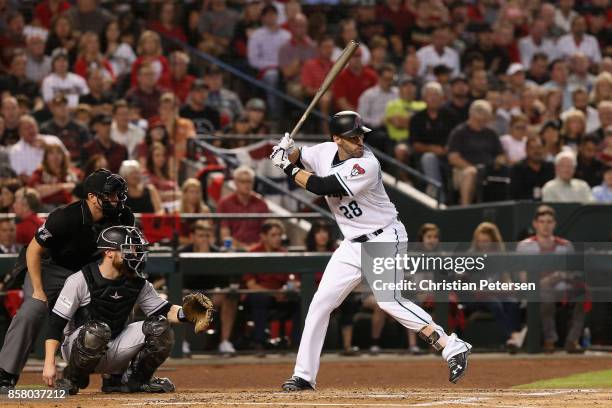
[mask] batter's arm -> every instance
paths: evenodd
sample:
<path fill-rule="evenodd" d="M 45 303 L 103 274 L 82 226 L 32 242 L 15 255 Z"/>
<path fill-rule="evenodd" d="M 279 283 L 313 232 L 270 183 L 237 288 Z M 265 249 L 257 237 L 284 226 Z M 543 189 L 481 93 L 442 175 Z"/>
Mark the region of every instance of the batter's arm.
<path fill-rule="evenodd" d="M 47 297 L 45 293 L 42 280 L 41 259 L 45 249 L 33 238 L 28 246 L 26 253 L 26 259 L 27 267 L 33 289 L 32 297 L 43 302 L 47 302 Z"/>

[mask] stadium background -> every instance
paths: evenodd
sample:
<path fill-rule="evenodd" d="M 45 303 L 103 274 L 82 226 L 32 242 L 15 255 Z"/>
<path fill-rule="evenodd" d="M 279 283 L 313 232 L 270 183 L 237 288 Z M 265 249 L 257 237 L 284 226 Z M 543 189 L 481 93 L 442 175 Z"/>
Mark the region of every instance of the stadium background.
<path fill-rule="evenodd" d="M 413 241 L 423 238 L 423 223 L 435 224 L 439 240 L 478 245 L 480 232 L 493 241 L 518 242 L 534 233 L 530 220 L 543 200 L 557 211 L 556 235 L 576 243 L 610 241 L 612 186 L 612 11 L 608 0 L 512 1 L 257 1 L 120 2 L 87 0 L 37 2 L 0 0 L 0 188 L 0 229 L 1 273 L 6 274 L 20 246 L 27 244 L 46 213 L 79 197 L 79 184 L 85 176 L 102 165 L 125 176 L 130 186 L 130 201 L 154 250 L 149 269 L 158 288 L 176 301 L 187 288 L 216 291 L 221 317 L 206 335 L 177 342 L 173 356 L 194 354 L 276 356 L 295 351 L 303 312 L 325 262 L 340 237 L 323 202 L 293 186 L 265 160 L 282 132 L 291 129 L 345 43 L 355 38 L 363 45 L 304 127 L 297 143 L 306 144 L 328 140 L 326 117 L 340 109 L 358 110 L 374 131 L 368 140 L 382 164 L 386 187 Z M 334 315 L 324 348 L 358 363 L 368 354 L 407 352 L 421 355 L 426 348 L 374 307 L 365 290 L 352 295 Z M 445 325 L 463 333 L 481 351 L 507 351 L 508 339 L 492 311 L 456 300 L 435 311 L 450 315 Z M 593 303 L 576 350 L 563 343 L 571 303 L 558 307 L 559 339 L 556 350 L 604 352 L 612 342 L 608 303 Z M 0 334 L 6 330 L 22 277 L 11 277 L 2 284 L 5 307 Z M 459 153 L 476 170 L 472 183 L 458 182 L 452 153 Z M 562 159 L 574 155 L 570 189 L 560 189 Z M 542 345 L 532 325 L 518 351 L 539 352 Z M 469 112 L 475 100 L 487 100 L 492 114 L 483 122 Z M 269 252 L 289 253 L 271 270 Z M 528 324 L 528 305 L 519 310 L 521 328 Z M 473 141 L 484 134 L 496 143 L 484 147 Z M 586 371 L 593 360 L 586 360 L 577 371 Z M 321 254 L 302 257 L 304 251 Z"/>

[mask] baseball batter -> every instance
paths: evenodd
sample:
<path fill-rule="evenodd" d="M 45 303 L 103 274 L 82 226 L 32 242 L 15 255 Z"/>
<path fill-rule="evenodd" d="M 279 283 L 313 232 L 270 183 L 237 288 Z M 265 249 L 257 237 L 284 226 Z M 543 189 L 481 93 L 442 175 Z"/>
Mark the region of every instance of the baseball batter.
<path fill-rule="evenodd" d="M 68 277 L 52 310 L 45 345 L 45 362 L 43 370 L 43 378 L 47 384 L 73 395 L 89 385 L 89 375 L 95 372 L 108 375 L 103 378 L 102 392 L 174 392 L 174 386 L 169 379 L 153 377 L 154 372 L 168 357 L 175 337 L 169 323 L 194 322 L 196 333 L 205 330 L 212 318 L 212 302 L 201 293 L 188 294 L 183 301 L 183 306 L 172 305 L 157 294 L 151 283 L 146 280 L 145 267 L 147 255 L 147 242 L 138 228 L 127 226 L 114 226 L 106 229 L 98 236 L 97 247 L 103 254 L 102 261 L 87 264 L 78 272 Z M 64 335 L 61 351 L 64 360 L 68 362 L 61 379 L 56 380 L 56 367 L 55 356 L 62 338 L 62 331 Z M 148 317 L 143 321 L 127 324 L 134 306 L 138 306 Z"/>
<path fill-rule="evenodd" d="M 329 125 L 333 141 L 295 150 L 293 140 L 286 133 L 270 157 L 274 165 L 280 168 L 301 187 L 315 194 L 324 196 L 345 238 L 331 258 L 309 308 L 300 344 L 293 376 L 282 385 L 284 391 L 314 390 L 320 362 L 320 356 L 331 313 L 362 280 L 361 265 L 361 244 L 365 242 L 391 242 L 404 247 L 408 239 L 404 225 L 397 218 L 397 210 L 387 195 L 383 185 L 380 164 L 372 152 L 364 146 L 364 135 L 371 130 L 363 126 L 359 113 L 344 110 L 333 116 Z M 379 302 L 380 307 L 406 327 L 415 331 L 447 360 L 450 371 L 449 381 L 455 383 L 466 374 L 468 355 L 471 349 L 471 345 L 459 339 L 455 334 L 447 335 L 442 328 L 433 321 L 430 315 L 417 305 L 404 299 L 391 302 Z"/>

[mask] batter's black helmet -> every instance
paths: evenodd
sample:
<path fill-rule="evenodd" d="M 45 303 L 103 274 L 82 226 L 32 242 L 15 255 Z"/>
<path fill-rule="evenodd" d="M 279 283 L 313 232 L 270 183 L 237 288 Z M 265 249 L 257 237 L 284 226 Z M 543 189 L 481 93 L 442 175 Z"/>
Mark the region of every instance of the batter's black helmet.
<path fill-rule="evenodd" d="M 149 243 L 138 228 L 129 226 L 112 226 L 103 230 L 98 237 L 97 242 L 97 248 L 100 250 L 118 250 L 122 252 L 123 260 L 127 267 L 139 276 L 143 278 L 148 277 L 144 270 L 147 259 Z"/>
<path fill-rule="evenodd" d="M 342 111 L 335 114 L 330 121 L 330 132 L 332 137 L 335 135 L 341 137 L 349 137 L 358 134 L 364 134 L 372 130 L 363 125 L 361 117 L 357 112 L 351 111 Z"/>
<path fill-rule="evenodd" d="M 91 193 L 95 195 L 100 201 L 102 209 L 104 215 L 111 218 L 117 216 L 124 208 L 124 204 L 127 198 L 127 183 L 121 176 L 114 174 L 110 171 L 105 169 L 98 169 L 87 177 L 84 182 L 84 190 L 86 194 Z M 115 206 L 108 198 L 113 193 L 117 194 L 118 201 Z"/>

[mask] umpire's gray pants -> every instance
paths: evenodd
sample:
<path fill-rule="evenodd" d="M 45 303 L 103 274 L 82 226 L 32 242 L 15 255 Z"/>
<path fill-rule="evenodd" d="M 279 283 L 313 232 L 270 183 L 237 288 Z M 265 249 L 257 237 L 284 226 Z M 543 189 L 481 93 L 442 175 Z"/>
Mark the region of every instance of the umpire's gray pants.
<path fill-rule="evenodd" d="M 95 373 L 106 374 L 120 374 L 124 372 L 131 361 L 142 348 L 145 343 L 145 336 L 142 330 L 143 321 L 139 321 L 128 325 L 117 337 L 108 343 L 108 348 L 105 354 L 101 359 L 95 369 Z M 65 339 L 61 347 L 62 356 L 65 361 L 69 361 L 70 355 L 74 341 L 77 339 L 79 333 L 83 326 L 80 326 Z"/>
<path fill-rule="evenodd" d="M 54 305 L 67 277 L 75 272 L 52 263 L 43 261 L 41 265 L 43 286 L 48 299 L 48 305 L 41 301 L 32 298 L 33 288 L 28 274 L 25 279 L 24 286 L 24 302 L 13 319 L 6 333 L 3 346 L 0 352 L 0 368 L 9 373 L 19 376 L 28 359 L 32 346 L 45 322 L 50 309 Z"/>

